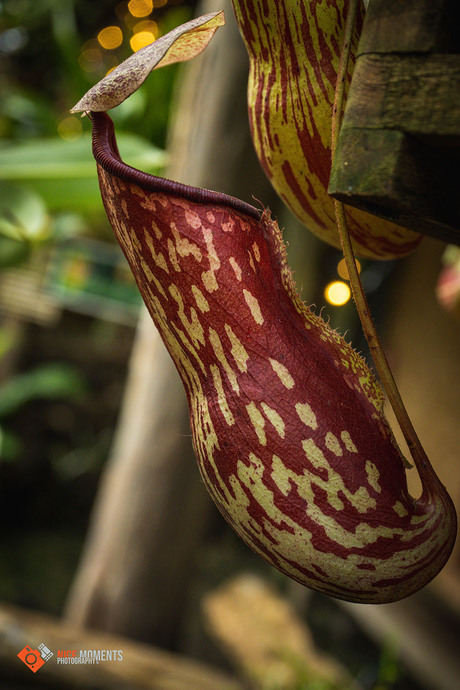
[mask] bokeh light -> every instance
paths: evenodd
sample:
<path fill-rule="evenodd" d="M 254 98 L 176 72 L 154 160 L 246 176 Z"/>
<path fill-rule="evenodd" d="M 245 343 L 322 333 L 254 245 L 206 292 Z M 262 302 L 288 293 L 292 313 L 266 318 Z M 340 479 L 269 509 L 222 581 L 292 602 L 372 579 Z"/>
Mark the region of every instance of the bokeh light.
<path fill-rule="evenodd" d="M 78 60 L 79 66 L 85 71 L 90 73 L 93 72 L 97 72 L 102 66 L 103 62 L 103 58 L 98 41 L 94 39 L 86 42 L 82 47 Z"/>
<path fill-rule="evenodd" d="M 105 49 L 109 50 L 118 48 L 122 44 L 123 38 L 123 34 L 120 27 L 114 25 L 112 26 L 108 26 L 101 30 L 98 34 L 97 38 L 100 45 Z"/>
<path fill-rule="evenodd" d="M 135 17 L 146 17 L 152 12 L 153 8 L 153 0 L 130 0 L 128 4 L 128 8 L 130 13 Z"/>
<path fill-rule="evenodd" d="M 326 299 L 329 304 L 336 306 L 341 306 L 347 303 L 351 296 L 351 291 L 349 285 L 342 281 L 333 281 L 326 286 L 324 293 Z"/>
<path fill-rule="evenodd" d="M 59 136 L 63 139 L 67 141 L 73 141 L 79 138 L 82 133 L 82 129 L 81 118 L 71 115 L 73 116 L 67 116 L 60 120 L 57 130 Z"/>
<path fill-rule="evenodd" d="M 157 39 L 159 35 L 159 28 L 156 22 L 152 20 L 148 19 L 137 22 L 133 28 L 133 34 L 144 32 L 150 32 Z"/>
<path fill-rule="evenodd" d="M 343 257 L 339 262 L 337 266 L 337 272 L 340 277 L 344 280 L 349 280 L 349 276 L 348 269 L 346 263 L 346 261 Z M 355 259 L 358 272 L 359 273 L 361 273 L 361 265 L 359 261 Z"/>
<path fill-rule="evenodd" d="M 130 40 L 130 44 L 133 51 L 135 52 L 148 45 L 156 39 L 156 35 L 151 31 L 139 31 L 134 34 Z"/>

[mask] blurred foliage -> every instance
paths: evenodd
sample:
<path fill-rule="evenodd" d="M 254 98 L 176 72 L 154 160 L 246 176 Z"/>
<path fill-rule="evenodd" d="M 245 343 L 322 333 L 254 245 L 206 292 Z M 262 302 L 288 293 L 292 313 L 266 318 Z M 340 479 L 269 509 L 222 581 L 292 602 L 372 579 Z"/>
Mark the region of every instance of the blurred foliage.
<path fill-rule="evenodd" d="M 76 562 L 101 468 L 109 452 L 123 388 L 124 370 L 132 341 L 133 329 L 64 311 L 56 330 L 2 316 L 0 327 L 0 519 L 12 529 L 1 537 L 0 596 L 16 603 L 59 611 Z M 114 241 L 101 203 L 91 145 L 90 120 L 69 114 L 69 110 L 103 74 L 132 54 L 131 38 L 150 27 L 153 39 L 192 17 L 195 1 L 168 0 L 145 17 L 132 17 L 126 0 L 0 0 L 0 269 L 0 288 L 8 275 L 36 264 L 35 259 L 79 236 Z M 136 95 L 113 112 L 121 154 L 131 165 L 151 173 L 160 172 L 164 165 L 167 126 L 178 66 L 174 65 L 156 72 Z M 115 47 L 103 47 L 97 36 L 108 26 L 118 26 L 123 40 Z"/>
<path fill-rule="evenodd" d="M 380 656 L 380 662 L 377 680 L 373 690 L 391 690 L 402 676 L 402 669 L 399 659 L 398 646 L 396 641 L 387 640 L 385 644 L 382 646 Z"/>
<path fill-rule="evenodd" d="M 65 210 L 86 215 L 102 213 L 102 206 L 91 148 L 91 135 L 85 132 L 78 140 L 66 141 L 58 138 L 34 139 L 6 147 L 0 153 L 0 233 L 4 233 L 5 213 L 3 200 L 11 200 L 7 192 L 2 195 L 3 180 L 13 181 L 26 194 L 24 182 L 40 196 L 44 206 L 50 213 Z M 153 146 L 137 135 L 122 132 L 118 137 L 118 144 L 123 156 L 134 166 L 148 172 L 158 171 L 164 164 L 166 158 L 164 152 Z M 15 209 L 12 214 L 16 215 Z"/>
<path fill-rule="evenodd" d="M 73 367 L 63 364 L 56 364 L 52 363 L 39 366 L 22 374 L 16 375 L 0 386 L 0 457 L 2 461 L 11 461 L 17 459 L 22 449 L 20 438 L 9 430 L 4 421 L 9 416 L 19 411 L 22 406 L 34 400 L 54 399 L 80 400 L 86 390 L 82 375 Z"/>
<path fill-rule="evenodd" d="M 63 211 L 82 217 L 72 223 L 73 230 L 95 236 L 104 235 L 105 224 L 91 150 L 90 121 L 70 114 L 69 109 L 93 83 L 132 53 L 130 41 L 146 27 L 154 27 L 151 39 L 168 31 L 174 26 L 190 18 L 194 2 L 170 0 L 160 7 L 154 8 L 148 17 L 134 17 L 128 12 L 128 1 L 100 0 L 96 3 L 88 0 L 3 0 L 0 4 L 0 87 L 2 94 L 0 106 L 0 252 L 6 259 L 1 266 L 14 264 L 27 258 L 33 245 L 60 239 L 54 222 L 56 213 Z M 164 151 L 170 107 L 178 65 L 173 65 L 155 73 L 133 98 L 114 111 L 122 156 L 132 165 L 153 173 L 160 171 L 166 160 Z M 104 47 L 98 39 L 99 34 L 106 26 L 118 26 L 122 41 L 116 48 Z M 137 134 L 124 132 L 126 127 Z"/>
<path fill-rule="evenodd" d="M 0 105 L 0 136 L 11 138 L 19 138 L 57 135 L 60 121 L 68 117 L 68 110 L 88 88 L 131 53 L 130 38 L 148 22 L 156 25 L 156 37 L 190 18 L 195 3 L 182 0 L 170 0 L 160 7 L 154 8 L 149 17 L 135 18 L 128 12 L 128 3 L 114 0 L 50 0 L 3 0 L 0 6 L 0 85 L 2 89 L 2 101 Z M 177 66 L 157 72 L 134 105 L 134 121 L 130 110 L 132 126 L 136 132 L 153 140 L 159 146 L 164 146 L 172 89 Z M 103 28 L 112 25 L 119 26 L 123 35 L 122 43 L 115 49 L 103 48 L 96 38 Z M 74 122 L 74 131 L 63 135 L 78 137 L 80 128 Z"/>
<path fill-rule="evenodd" d="M 0 181 L 0 234 L 15 240 L 32 241 L 36 238 L 40 238 L 46 225 L 46 208 L 40 196 L 27 187 L 2 183 Z"/>
<path fill-rule="evenodd" d="M 2 0 L 0 4 L 0 164 L 0 271 L 16 267 L 27 262 L 34 250 L 83 234 L 112 240 L 103 211 L 91 148 L 90 124 L 87 118 L 70 115 L 69 109 L 91 85 L 132 52 L 130 41 L 134 35 L 147 26 L 156 27 L 152 39 L 190 17 L 193 4 L 170 0 L 141 19 L 130 14 L 127 1 L 101 0 Z M 159 172 L 166 162 L 164 147 L 170 106 L 177 66 L 159 72 L 136 95 L 114 113 L 117 123 L 119 146 L 123 156 L 133 166 L 149 172 Z M 56 372 L 46 368 L 17 376 L 0 388 L 0 419 L 5 413 L 5 407 L 16 399 L 18 408 L 32 397 L 60 395 L 68 391 L 70 373 L 60 369 Z M 104 48 L 98 37 L 101 30 L 115 24 L 122 39 L 115 49 Z M 0 456 L 13 456 L 20 446 L 4 428 L 0 438 Z M 135 134 L 123 130 L 127 121 Z"/>
<path fill-rule="evenodd" d="M 80 399 L 85 391 L 84 381 L 75 369 L 64 364 L 46 364 L 20 375 L 17 375 L 12 379 L 0 386 L 0 420 L 16 412 L 21 406 L 34 399 L 49 399 L 59 398 Z"/>

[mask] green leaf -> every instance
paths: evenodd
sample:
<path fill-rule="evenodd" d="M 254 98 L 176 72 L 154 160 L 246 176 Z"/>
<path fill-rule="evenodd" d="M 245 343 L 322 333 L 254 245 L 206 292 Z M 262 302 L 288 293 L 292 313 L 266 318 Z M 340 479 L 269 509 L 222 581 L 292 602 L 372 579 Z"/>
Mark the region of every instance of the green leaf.
<path fill-rule="evenodd" d="M 17 436 L 0 425 L 0 461 L 9 463 L 17 460 L 23 446 Z"/>
<path fill-rule="evenodd" d="M 19 180 L 54 179 L 59 178 L 73 179 L 77 178 L 94 177 L 95 167 L 94 159 L 91 152 L 91 135 L 86 133 L 77 140 L 73 141 L 65 141 L 59 138 L 45 138 L 7 147 L 0 149 L 0 179 Z M 148 170 L 161 167 L 165 161 L 165 153 L 142 138 L 131 134 L 120 134 L 119 139 L 119 144 L 125 158 L 130 158 L 130 164 L 143 169 L 146 165 Z"/>
<path fill-rule="evenodd" d="M 4 236 L 0 234 L 0 271 L 18 266 L 26 262 L 30 257 L 32 246 L 30 243 Z"/>
<path fill-rule="evenodd" d="M 138 89 L 153 69 L 171 64 L 188 60 L 202 52 L 213 36 L 218 27 L 225 23 L 224 12 L 220 11 L 204 15 L 179 26 L 133 54 L 90 89 L 76 105 L 72 108 L 70 112 L 106 111 L 117 106 Z"/>
<path fill-rule="evenodd" d="M 14 185 L 0 181 L 0 234 L 14 240 L 31 241 L 36 241 L 43 238 L 48 222 L 45 204 L 39 195 L 31 189 L 23 185 Z"/>
<path fill-rule="evenodd" d="M 100 208 L 100 195 L 91 148 L 91 135 L 86 133 L 77 140 L 68 142 L 56 137 L 25 142 L 0 148 L 0 180 L 20 182 L 27 181 L 42 197 L 49 211 L 53 211 L 61 209 L 85 212 Z M 119 138 L 120 150 L 132 166 L 150 172 L 158 172 L 166 164 L 166 154 L 141 137 L 133 134 L 122 134 Z"/>
<path fill-rule="evenodd" d="M 84 381 L 79 373 L 73 368 L 67 365 L 59 364 L 44 364 L 32 370 L 14 377 L 0 387 L 0 418 L 13 414 L 23 405 L 35 399 L 50 399 L 63 398 L 73 400 L 79 399 L 85 391 Z"/>

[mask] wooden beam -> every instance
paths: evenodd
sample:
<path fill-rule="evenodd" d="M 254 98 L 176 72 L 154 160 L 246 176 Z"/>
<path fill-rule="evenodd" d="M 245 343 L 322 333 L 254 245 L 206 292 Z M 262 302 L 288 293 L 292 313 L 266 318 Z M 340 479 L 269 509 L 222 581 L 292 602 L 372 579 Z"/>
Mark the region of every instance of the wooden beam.
<path fill-rule="evenodd" d="M 330 194 L 348 204 L 392 220 L 404 226 L 449 242 L 460 244 L 460 83 L 460 45 L 453 28 L 460 11 L 458 6 L 449 0 L 409 0 L 403 3 L 392 0 L 371 0 L 365 21 L 329 184 Z"/>
<path fill-rule="evenodd" d="M 357 62 L 353 75 L 353 87 L 350 93 L 343 122 L 343 127 L 399 130 L 407 134 L 442 138 L 450 137 L 460 146 L 460 55 L 430 54 L 405 54 L 396 56 L 392 54 L 370 54 L 361 56 Z"/>
<path fill-rule="evenodd" d="M 177 654 L 169 653 L 147 645 L 133 642 L 120 636 L 77 628 L 52 617 L 8 605 L 0 604 L 0 666 L 2 678 L 14 679 L 15 686 L 46 688 L 65 688 L 69 690 L 142 690 L 214 690 L 242 690 L 241 684 L 217 669 Z M 122 661 L 102 661 L 98 664 L 57 663 L 57 650 L 76 650 L 78 657 L 81 650 L 122 650 Z M 35 674 L 16 655 L 27 645 L 35 650 L 43 642 L 54 654 Z"/>
<path fill-rule="evenodd" d="M 457 52 L 460 38 L 458 30 L 459 9 L 457 0 L 389 0 L 370 0 L 366 16 L 366 26 L 361 38 L 358 50 L 358 55 L 369 53 L 412 53 Z"/>

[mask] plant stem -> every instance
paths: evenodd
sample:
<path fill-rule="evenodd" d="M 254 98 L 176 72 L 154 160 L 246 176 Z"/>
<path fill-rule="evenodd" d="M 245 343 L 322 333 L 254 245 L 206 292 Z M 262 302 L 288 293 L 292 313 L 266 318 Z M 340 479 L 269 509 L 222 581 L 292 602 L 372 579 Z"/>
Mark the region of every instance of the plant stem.
<path fill-rule="evenodd" d="M 422 478 L 428 478 L 433 479 L 434 473 L 405 407 L 372 319 L 357 267 L 353 249 L 347 225 L 344 206 L 342 202 L 334 199 L 334 204 L 338 231 L 342 248 L 348 271 L 350 284 L 357 310 L 367 342 L 381 382 L 395 415 L 415 464 Z M 360 0 L 350 0 L 346 21 L 344 37 L 341 50 L 333 110 L 331 148 L 333 161 L 339 136 L 341 118 L 351 45 L 358 7 Z"/>

